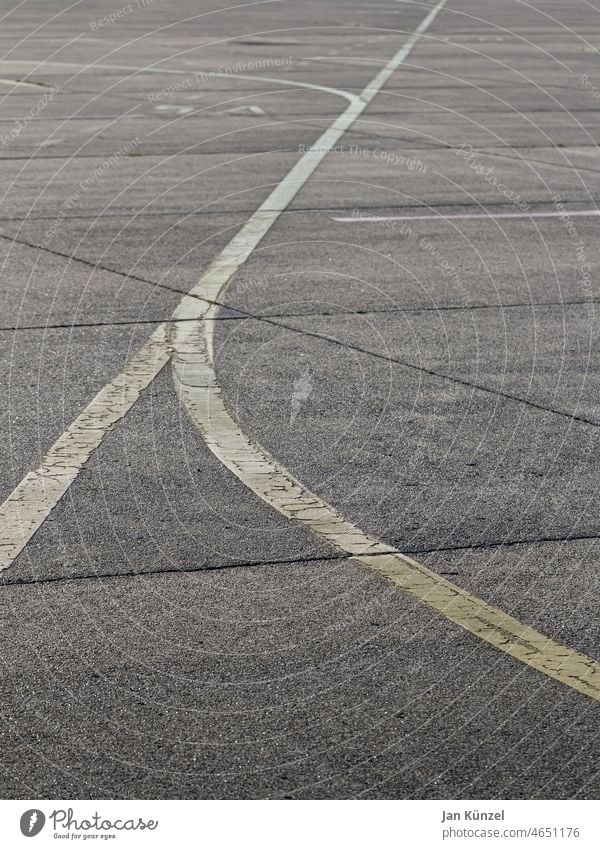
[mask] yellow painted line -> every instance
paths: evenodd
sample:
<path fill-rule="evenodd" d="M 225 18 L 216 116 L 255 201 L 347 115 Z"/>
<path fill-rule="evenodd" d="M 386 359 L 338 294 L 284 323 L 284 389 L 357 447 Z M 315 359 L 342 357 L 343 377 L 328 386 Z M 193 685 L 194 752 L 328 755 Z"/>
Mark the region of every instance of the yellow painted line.
<path fill-rule="evenodd" d="M 505 653 L 587 696 L 600 701 L 600 664 L 586 656 L 555 642 L 537 631 L 446 580 L 416 561 L 397 552 L 391 554 L 372 557 L 354 557 L 370 569 L 400 587 L 403 592 L 426 605 L 461 627 Z"/>
<path fill-rule="evenodd" d="M 327 543 L 375 573 L 396 585 L 406 594 L 508 655 L 585 695 L 600 701 L 600 664 L 586 656 L 557 643 L 502 611 L 488 604 L 388 545 L 372 537 L 344 518 L 330 505 L 308 490 L 286 470 L 263 448 L 251 442 L 226 410 L 212 364 L 212 321 L 172 325 L 173 368 L 180 397 L 213 454 L 261 499 L 291 520 L 301 523 Z"/>

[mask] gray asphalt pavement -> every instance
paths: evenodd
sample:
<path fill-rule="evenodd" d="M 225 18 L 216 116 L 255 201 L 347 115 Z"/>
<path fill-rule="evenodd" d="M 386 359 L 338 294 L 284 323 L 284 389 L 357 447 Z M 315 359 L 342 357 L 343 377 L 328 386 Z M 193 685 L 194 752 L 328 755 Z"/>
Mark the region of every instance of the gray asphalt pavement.
<path fill-rule="evenodd" d="M 570 651 L 600 660 L 599 581 L 600 362 L 597 330 L 600 172 L 600 9 L 570 0 L 448 0 L 403 62 L 322 161 L 228 283 L 214 321 L 214 368 L 224 404 L 244 435 L 353 524 Z M 0 796 L 7 798 L 598 798 L 599 700 L 527 664 L 437 612 L 266 503 L 215 455 L 188 413 L 168 364 L 106 436 L 27 544 L 0 574 Z M 29 2 L 4 11 L 0 39 L 0 395 L 0 504 L 157 329 L 304 154 L 398 52 L 436 3 L 395 0 L 282 0 L 222 8 L 212 0 Z M 9 532 L 0 511 L 0 557 Z"/>

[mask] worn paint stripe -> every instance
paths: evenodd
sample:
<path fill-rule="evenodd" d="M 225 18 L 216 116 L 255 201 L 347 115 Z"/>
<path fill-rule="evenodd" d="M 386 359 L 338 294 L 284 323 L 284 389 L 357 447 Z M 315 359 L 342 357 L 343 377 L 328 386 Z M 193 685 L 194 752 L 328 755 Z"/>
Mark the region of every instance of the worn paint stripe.
<path fill-rule="evenodd" d="M 567 219 L 571 217 L 591 217 L 600 215 L 600 209 L 584 210 L 544 211 L 497 213 L 492 211 L 483 213 L 463 213 L 416 215 L 399 215 L 377 216 L 363 215 L 339 217 L 331 217 L 334 221 L 346 223 L 378 223 L 390 221 L 412 221 L 435 220 L 439 221 L 450 220 L 486 219 L 490 220 L 503 219 L 530 219 L 553 218 Z"/>
<path fill-rule="evenodd" d="M 313 171 L 330 146 L 335 143 L 360 113 L 352 104 L 299 162 L 213 263 L 194 289 L 179 305 L 174 318 L 185 319 L 170 326 L 175 382 L 180 398 L 213 454 L 249 488 L 268 504 L 289 519 L 302 524 L 330 545 L 397 586 L 406 594 L 508 655 L 587 696 L 600 701 L 600 664 L 582 654 L 563 646 L 464 590 L 392 547 L 370 536 L 340 515 L 333 507 L 308 490 L 262 447 L 250 441 L 227 411 L 213 365 L 213 328 L 219 300 L 231 279 Z M 413 36 L 404 47 L 362 94 L 369 99 L 408 54 L 417 40 Z M 429 24 L 445 3 L 440 3 L 425 19 Z M 419 28 L 421 34 L 426 28 L 423 22 Z"/>
<path fill-rule="evenodd" d="M 0 573 L 9 567 L 69 488 L 94 450 L 99 446 L 106 434 L 112 430 L 138 399 L 141 393 L 154 379 L 169 360 L 170 353 L 166 343 L 165 324 L 159 326 L 128 363 L 122 372 L 103 388 L 47 452 L 39 466 L 27 474 L 0 507 Z"/>

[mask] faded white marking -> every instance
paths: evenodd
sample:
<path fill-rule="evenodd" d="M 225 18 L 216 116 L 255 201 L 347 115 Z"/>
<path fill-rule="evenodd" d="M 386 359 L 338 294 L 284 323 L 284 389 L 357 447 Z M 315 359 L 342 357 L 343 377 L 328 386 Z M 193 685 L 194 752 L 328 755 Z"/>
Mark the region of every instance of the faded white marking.
<path fill-rule="evenodd" d="M 254 105 L 244 105 L 224 110 L 228 113 L 236 115 L 245 115 L 262 116 L 268 114 L 261 107 Z"/>
<path fill-rule="evenodd" d="M 493 212 L 477 213 L 464 213 L 413 215 L 370 216 L 364 215 L 359 216 L 333 217 L 332 220 L 345 223 L 372 223 L 392 221 L 433 220 L 441 221 L 463 219 L 489 219 L 493 220 L 498 219 L 559 218 L 567 218 L 571 216 L 591 217 L 600 215 L 600 209 L 586 210 L 544 211 L 497 213 Z"/>
<path fill-rule="evenodd" d="M 401 590 L 504 653 L 600 702 L 600 665 L 586 656 L 562 646 L 460 588 L 394 548 L 370 536 L 344 518 L 330 505 L 308 490 L 263 448 L 251 442 L 226 410 L 214 368 L 214 323 L 219 307 L 218 303 L 231 278 L 252 252 L 315 169 L 323 157 L 358 117 L 394 68 L 404 60 L 416 42 L 414 35 L 402 49 L 361 95 L 362 107 L 352 104 L 303 157 L 220 254 L 188 296 L 178 306 L 170 329 L 173 352 L 172 364 L 178 394 L 213 454 L 261 499 L 292 521 L 301 523 L 335 549 L 349 555 L 373 572 L 399 586 Z M 442 0 L 416 31 L 421 33 L 445 4 Z"/>

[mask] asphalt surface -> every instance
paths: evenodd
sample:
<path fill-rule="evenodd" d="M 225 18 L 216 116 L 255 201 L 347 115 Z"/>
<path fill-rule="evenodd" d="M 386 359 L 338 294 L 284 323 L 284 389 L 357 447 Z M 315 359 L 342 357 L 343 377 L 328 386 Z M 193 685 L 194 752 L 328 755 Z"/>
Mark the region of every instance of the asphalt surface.
<path fill-rule="evenodd" d="M 598 215 L 572 215 L 595 210 L 600 193 L 600 18 L 597 6 L 566 0 L 449 0 L 410 54 L 305 184 L 229 283 L 215 323 L 215 369 L 226 407 L 246 435 L 354 524 L 566 647 L 599 659 L 599 473 Z M 105 439 L 23 551 L 0 576 L 0 796 L 19 798 L 598 798 L 599 706 L 596 701 L 507 655 L 413 599 L 268 506 L 211 453 L 180 400 L 168 365 Z M 211 0 L 119 4 L 44 0 L 6 10 L 0 37 L 0 298 L 0 501 L 4 500 L 173 309 L 306 150 L 373 79 L 431 10 L 431 2 L 281 0 L 222 9 Z"/>

